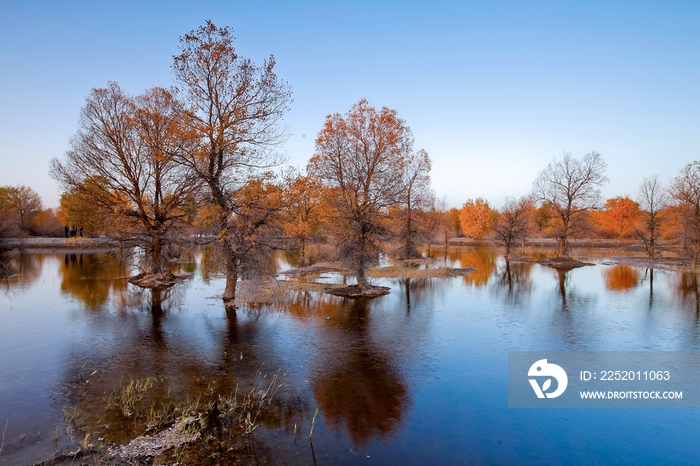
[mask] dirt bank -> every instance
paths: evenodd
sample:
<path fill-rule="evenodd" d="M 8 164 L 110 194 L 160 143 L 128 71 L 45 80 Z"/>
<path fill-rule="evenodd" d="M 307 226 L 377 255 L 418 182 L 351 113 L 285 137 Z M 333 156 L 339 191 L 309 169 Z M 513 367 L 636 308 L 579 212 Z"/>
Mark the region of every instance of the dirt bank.
<path fill-rule="evenodd" d="M 72 249 L 95 249 L 116 247 L 120 244 L 113 239 L 107 238 L 55 238 L 33 237 L 31 238 L 0 238 L 0 250 L 27 249 L 47 249 L 51 250 Z"/>

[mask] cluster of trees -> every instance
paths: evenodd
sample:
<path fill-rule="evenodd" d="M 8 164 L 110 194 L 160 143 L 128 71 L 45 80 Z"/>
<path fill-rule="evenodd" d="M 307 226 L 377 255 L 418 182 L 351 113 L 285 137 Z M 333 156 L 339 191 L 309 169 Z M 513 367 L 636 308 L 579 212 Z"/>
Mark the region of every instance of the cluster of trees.
<path fill-rule="evenodd" d="M 28 186 L 0 186 L 0 237 L 12 237 L 32 235 L 53 236 L 61 234 L 62 228 L 53 209 L 44 209 L 39 195 Z"/>
<path fill-rule="evenodd" d="M 360 291 L 370 288 L 363 271 L 378 259 L 380 242 L 391 239 L 401 244 L 400 252 L 405 258 L 418 255 L 417 246 L 439 223 L 438 207 L 430 187 L 431 160 L 425 150 L 414 151 L 411 130 L 395 111 L 384 107 L 378 110 L 362 99 L 344 115 L 329 115 L 316 140 L 316 151 L 304 173 L 283 166 L 284 159 L 274 150 L 286 135 L 279 124 L 291 101 L 290 87 L 276 77 L 274 56 L 259 66 L 235 53 L 231 31 L 208 22 L 180 39 L 180 54 L 174 57 L 173 72 L 181 90 L 154 88 L 134 97 L 124 92 L 116 82 L 92 91 L 80 113 L 79 128 L 63 158 L 52 160 L 50 173 L 65 189 L 60 205 L 67 218 L 91 231 L 137 239 L 148 252 L 147 273 L 158 274 L 166 272 L 165 247 L 184 230 L 215 234 L 226 282 L 223 298 L 227 304 L 235 300 L 237 279 L 266 270 L 270 250 L 279 247 L 280 236 L 292 238 L 301 249 L 301 260 L 305 262 L 305 245 L 310 238 L 323 236 L 356 273 Z"/>
<path fill-rule="evenodd" d="M 529 195 L 516 200 L 508 197 L 500 213 L 483 199 L 468 200 L 459 212 L 451 211 L 452 218 L 459 216 L 460 233 L 475 238 L 491 235 L 504 246 L 507 257 L 516 242 L 532 235 L 556 238 L 558 245 L 558 256 L 567 256 L 570 251 L 570 239 L 575 238 L 609 238 L 642 240 L 648 257 L 653 258 L 659 255 L 658 240 L 674 241 L 692 261 L 692 268 L 696 268 L 700 257 L 700 161 L 687 164 L 666 188 L 656 174 L 642 181 L 636 201 L 627 196 L 610 198 L 603 202 L 599 188 L 609 180 L 605 177 L 606 164 L 599 153 L 591 152 L 578 159 L 567 153 L 551 162 L 538 176 Z"/>

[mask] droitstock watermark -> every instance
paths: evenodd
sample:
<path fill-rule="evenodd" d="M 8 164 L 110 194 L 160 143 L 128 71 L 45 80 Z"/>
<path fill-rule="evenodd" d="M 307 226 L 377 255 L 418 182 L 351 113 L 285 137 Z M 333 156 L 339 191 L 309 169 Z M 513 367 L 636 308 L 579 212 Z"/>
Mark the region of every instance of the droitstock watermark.
<path fill-rule="evenodd" d="M 700 352 L 642 351 L 629 352 L 617 351 L 597 352 L 533 351 L 511 351 L 508 356 L 508 405 L 512 408 L 700 408 Z"/>

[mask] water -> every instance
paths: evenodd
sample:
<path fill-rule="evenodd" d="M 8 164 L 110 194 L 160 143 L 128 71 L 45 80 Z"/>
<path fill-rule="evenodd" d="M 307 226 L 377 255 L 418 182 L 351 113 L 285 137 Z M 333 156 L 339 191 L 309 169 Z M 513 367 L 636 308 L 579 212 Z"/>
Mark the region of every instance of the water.
<path fill-rule="evenodd" d="M 8 425 L 0 463 L 21 464 L 42 460 L 71 443 L 63 420 L 75 405 L 91 423 L 109 423 L 108 441 L 120 441 L 120 421 L 127 432 L 130 425 L 104 409 L 104 397 L 130 378 L 158 377 L 160 390 L 171 390 L 153 396 L 181 399 L 213 389 L 221 393 L 268 380 L 278 372 L 284 385 L 276 397 L 277 415 L 261 419 L 254 449 L 258 461 L 285 464 L 433 464 L 700 464 L 700 411 L 693 409 L 508 409 L 506 352 L 516 350 L 698 350 L 700 339 L 700 287 L 694 275 L 624 266 L 598 265 L 563 273 L 531 263 L 509 263 L 487 249 L 451 251 L 443 260 L 455 266 L 479 269 L 466 277 L 439 279 L 376 279 L 375 284 L 389 286 L 392 294 L 363 302 L 310 292 L 296 292 L 287 305 L 259 306 L 227 314 L 217 296 L 223 289 L 223 279 L 205 273 L 206 254 L 198 254 L 179 268 L 194 273 L 193 278 L 155 297 L 125 282 L 130 270 L 114 255 L 106 253 L 47 254 L 6 254 L 1 258 L 21 274 L 0 283 L 0 423 Z M 319 407 L 311 449 L 308 437 L 315 408 Z"/>

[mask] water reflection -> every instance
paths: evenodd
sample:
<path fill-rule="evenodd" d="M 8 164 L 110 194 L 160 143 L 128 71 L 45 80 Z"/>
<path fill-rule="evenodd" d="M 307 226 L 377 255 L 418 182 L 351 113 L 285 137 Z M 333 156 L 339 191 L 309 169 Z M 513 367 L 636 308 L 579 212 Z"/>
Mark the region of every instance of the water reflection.
<path fill-rule="evenodd" d="M 268 382 L 279 369 L 284 384 L 271 411 L 262 418 L 255 448 L 271 463 L 297 458 L 301 464 L 313 463 L 308 443 L 294 441 L 307 436 L 315 408 L 319 407 L 319 422 L 314 433 L 316 452 L 337 463 L 351 464 L 359 447 L 382 463 L 477 462 L 507 464 L 548 461 L 566 463 L 566 449 L 550 451 L 554 458 L 538 456 L 546 441 L 566 445 L 572 428 L 586 444 L 593 462 L 605 463 L 605 452 L 621 451 L 635 463 L 645 459 L 637 451 L 658 459 L 647 441 L 615 442 L 595 427 L 618 422 L 619 431 L 642 429 L 648 436 L 653 424 L 655 439 L 664 449 L 679 449 L 700 461 L 700 447 L 693 446 L 694 432 L 677 431 L 675 425 L 700 425 L 698 415 L 666 413 L 645 415 L 627 423 L 620 421 L 620 412 L 552 416 L 548 413 L 521 413 L 506 409 L 506 353 L 515 349 L 604 350 L 670 349 L 697 350 L 700 346 L 700 284 L 696 275 L 614 266 L 587 267 L 566 271 L 525 262 L 505 261 L 489 249 L 431 251 L 453 266 L 480 268 L 465 279 L 391 278 L 378 283 L 393 288 L 390 295 L 370 301 L 350 300 L 314 292 L 293 292 L 285 305 L 245 307 L 227 312 L 214 297 L 224 287 L 221 279 L 207 273 L 206 262 L 214 260 L 211 250 L 203 250 L 178 266 L 197 272 L 192 280 L 165 290 L 142 290 L 121 279 L 130 271 L 115 255 L 101 254 L 0 256 L 25 275 L 22 280 L 31 295 L 52 303 L 47 309 L 18 294 L 8 306 L 0 299 L 0 400 L 0 418 L 11 418 L 6 451 L 19 451 L 18 434 L 41 430 L 49 432 L 62 424 L 62 406 L 78 405 L 94 424 L 110 424 L 103 436 L 117 442 L 146 428 L 112 409 L 104 410 L 104 397 L 129 380 L 154 377 L 158 380 L 138 409 L 147 410 L 151 404 L 217 396 Z M 237 452 L 242 443 L 216 432 L 218 441 Z M 544 440 L 518 431 L 525 425 L 534 425 Z M 476 428 L 464 429 L 464 418 Z M 494 445 L 496 437 L 509 448 Z M 421 443 L 433 446 L 426 454 Z"/>
<path fill-rule="evenodd" d="M 400 425 L 408 403 L 408 390 L 396 367 L 391 363 L 397 359 L 387 355 L 385 349 L 375 344 L 367 331 L 371 320 L 370 302 L 363 300 L 344 300 L 336 306 L 342 310 L 336 314 L 334 325 L 343 329 L 344 333 L 332 332 L 326 344 L 337 347 L 337 351 L 322 351 L 313 365 L 311 385 L 314 396 L 323 409 L 323 414 L 327 424 L 339 431 L 346 431 L 356 445 L 363 446 L 376 437 L 384 439 Z"/>
<path fill-rule="evenodd" d="M 65 293 L 69 294 L 78 299 L 89 309 L 99 309 L 107 303 L 111 295 L 117 295 L 126 292 L 128 284 L 126 280 L 130 274 L 126 261 L 121 260 L 113 253 L 90 254 L 82 253 L 66 253 L 64 257 L 63 266 L 59 271 L 61 279 L 60 289 Z"/>
<path fill-rule="evenodd" d="M 506 300 L 513 304 L 519 303 L 531 295 L 533 287 L 533 283 L 530 276 L 534 264 L 504 260 L 504 264 L 499 266 L 498 275 L 498 280 L 494 282 L 493 289 L 496 295 L 504 296 Z"/>
<path fill-rule="evenodd" d="M 623 265 L 617 265 L 602 270 L 604 278 L 606 289 L 614 291 L 625 291 L 633 289 L 638 285 L 640 278 L 640 274 L 639 269 Z"/>
<path fill-rule="evenodd" d="M 26 288 L 32 285 L 41 276 L 45 260 L 48 255 L 42 254 L 10 253 L 0 254 L 0 268 L 5 271 L 11 274 L 11 275 L 3 279 L 4 285 L 7 291 L 17 288 Z"/>
<path fill-rule="evenodd" d="M 191 399 L 200 402 L 247 391 L 256 386 L 265 389 L 282 363 L 266 346 L 270 336 L 258 331 L 267 324 L 260 321 L 261 317 L 270 315 L 267 311 L 242 308 L 235 312 L 229 312 L 220 318 L 182 319 L 176 308 L 173 312 L 173 305 L 183 298 L 177 288 L 145 290 L 130 286 L 116 302 L 118 312 L 103 312 L 97 325 L 91 329 L 91 340 L 72 346 L 66 354 L 62 376 L 60 398 L 77 407 L 85 414 L 85 420 L 109 442 L 121 442 L 144 431 L 149 423 L 145 415 L 152 407 L 171 406 Z M 262 427 L 292 433 L 295 425 L 308 416 L 308 399 L 290 390 L 283 390 L 276 395 L 276 408 L 256 420 Z M 153 378 L 154 385 L 136 407 L 136 416 L 126 416 L 118 409 L 105 407 L 105 397 L 129 382 Z M 238 452 L 245 439 L 228 434 L 220 441 Z"/>
<path fill-rule="evenodd" d="M 486 285 L 496 270 L 496 260 L 497 256 L 493 250 L 486 248 L 475 248 L 461 251 L 459 258 L 460 267 L 465 268 L 474 268 L 475 270 L 467 275 L 465 275 L 463 279 L 466 284 L 473 285 L 479 287 Z"/>
<path fill-rule="evenodd" d="M 696 315 L 700 318 L 700 282 L 696 273 L 680 273 L 678 287 L 679 296 L 682 301 L 688 308 L 693 309 Z"/>
<path fill-rule="evenodd" d="M 646 268 L 644 271 L 644 276 L 641 278 L 640 283 L 643 284 L 646 282 L 648 284 L 649 296 L 648 304 L 651 311 L 654 303 L 654 268 Z"/>

